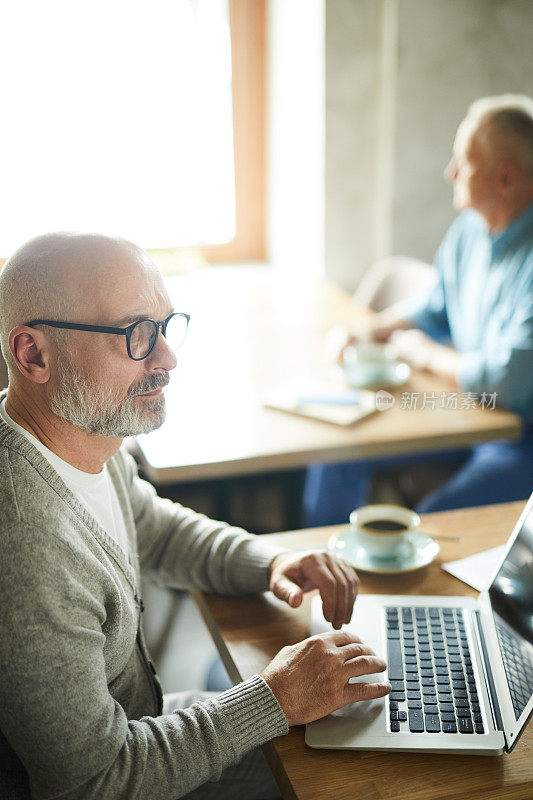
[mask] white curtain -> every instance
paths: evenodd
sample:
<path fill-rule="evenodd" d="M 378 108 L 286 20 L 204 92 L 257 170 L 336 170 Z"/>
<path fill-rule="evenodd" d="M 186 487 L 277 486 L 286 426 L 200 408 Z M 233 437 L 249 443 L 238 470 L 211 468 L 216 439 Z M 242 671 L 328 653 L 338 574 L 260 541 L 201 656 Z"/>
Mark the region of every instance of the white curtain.
<path fill-rule="evenodd" d="M 51 230 L 83 230 L 123 235 L 148 249 L 230 241 L 235 229 L 230 39 L 227 0 L 44 0 L 15 0 L 0 5 L 0 256 L 5 256 L 32 235 Z"/>

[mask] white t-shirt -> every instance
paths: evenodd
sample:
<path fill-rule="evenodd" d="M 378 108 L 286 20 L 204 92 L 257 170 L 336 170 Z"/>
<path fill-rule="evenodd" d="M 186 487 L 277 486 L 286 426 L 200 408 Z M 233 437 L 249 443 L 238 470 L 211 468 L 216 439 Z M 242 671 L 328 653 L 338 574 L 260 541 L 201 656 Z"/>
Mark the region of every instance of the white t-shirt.
<path fill-rule="evenodd" d="M 126 528 L 116 492 L 109 474 L 106 463 L 99 474 L 87 473 L 76 468 L 66 462 L 50 450 L 35 437 L 11 419 L 6 410 L 5 399 L 0 405 L 0 415 L 7 424 L 27 438 L 45 457 L 70 490 L 96 520 L 99 524 L 121 547 L 127 554 L 129 549 Z"/>

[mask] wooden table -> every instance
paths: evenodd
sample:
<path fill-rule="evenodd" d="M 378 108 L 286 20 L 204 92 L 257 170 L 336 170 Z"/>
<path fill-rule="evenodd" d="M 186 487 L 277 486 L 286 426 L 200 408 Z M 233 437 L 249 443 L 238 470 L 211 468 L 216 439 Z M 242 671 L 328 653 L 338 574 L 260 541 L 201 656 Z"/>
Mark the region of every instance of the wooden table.
<path fill-rule="evenodd" d="M 496 438 L 519 438 L 520 418 L 504 411 L 460 408 L 453 410 L 439 408 L 441 393 L 450 391 L 450 385 L 429 375 L 414 374 L 409 384 L 396 393 L 397 406 L 384 412 L 378 412 L 351 427 L 343 428 L 265 408 L 262 402 L 270 390 L 295 382 L 303 385 L 317 379 L 331 385 L 339 383 L 339 375 L 324 354 L 324 335 L 334 324 L 352 321 L 358 313 L 347 293 L 329 284 L 294 281 L 270 267 L 204 268 L 183 277 L 166 279 L 176 309 L 192 313 L 190 333 L 167 391 L 167 422 L 157 431 L 138 440 L 138 456 L 145 472 L 155 484 L 188 481 L 300 468 L 318 461 L 328 462 L 454 448 Z M 419 406 L 425 393 L 436 392 L 436 409 L 401 410 L 401 392 L 419 392 Z"/>
<path fill-rule="evenodd" d="M 533 797 L 533 725 L 529 724 L 512 753 L 500 757 L 414 754 L 310 749 L 304 743 L 304 726 L 292 728 L 288 736 L 274 739 L 264 747 L 265 753 L 285 798 L 304 800 L 445 800 L 524 800 Z M 244 599 L 199 595 L 195 598 L 230 675 L 235 683 L 261 671 L 281 647 L 309 636 L 310 600 L 308 595 L 300 609 L 290 609 L 269 593 Z M 477 592 L 441 569 L 439 564 L 501 544 L 507 539 L 525 503 L 510 503 L 472 509 L 425 515 L 421 523 L 425 531 L 462 537 L 460 542 L 441 542 L 441 551 L 436 561 L 426 569 L 404 576 L 378 576 L 360 573 L 360 593 L 436 594 L 476 596 Z M 325 546 L 332 533 L 339 533 L 343 526 L 272 535 L 268 541 L 293 548 Z"/>

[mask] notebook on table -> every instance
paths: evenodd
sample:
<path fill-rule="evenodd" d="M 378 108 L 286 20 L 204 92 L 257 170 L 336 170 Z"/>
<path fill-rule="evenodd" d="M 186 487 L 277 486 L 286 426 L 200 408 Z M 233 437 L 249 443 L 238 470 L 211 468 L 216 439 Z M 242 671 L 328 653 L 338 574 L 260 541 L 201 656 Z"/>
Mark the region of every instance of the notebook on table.
<path fill-rule="evenodd" d="M 271 392 L 264 400 L 264 405 L 269 408 L 345 427 L 349 426 L 376 412 L 376 393 L 372 391 L 355 389 L 341 390 L 329 390 L 301 387 L 284 387 Z"/>
<path fill-rule="evenodd" d="M 476 598 L 436 596 L 361 595 L 357 600 L 350 628 L 387 661 L 387 672 L 358 680 L 382 680 L 385 674 L 394 689 L 386 698 L 352 704 L 306 726 L 306 742 L 310 747 L 371 750 L 388 750 L 493 755 L 511 751 L 527 724 L 533 711 L 533 493 L 511 535 L 489 588 Z M 313 634 L 332 629 L 322 614 L 320 597 L 313 598 L 311 628 Z"/>

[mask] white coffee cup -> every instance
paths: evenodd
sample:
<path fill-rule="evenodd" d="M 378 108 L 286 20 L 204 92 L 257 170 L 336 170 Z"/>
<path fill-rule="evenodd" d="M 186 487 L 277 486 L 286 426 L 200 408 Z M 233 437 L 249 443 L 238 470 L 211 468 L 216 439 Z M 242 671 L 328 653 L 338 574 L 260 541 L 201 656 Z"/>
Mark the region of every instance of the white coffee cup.
<path fill-rule="evenodd" d="M 361 507 L 353 511 L 350 515 L 351 530 L 356 544 L 363 548 L 372 558 L 386 560 L 407 556 L 413 550 L 409 535 L 416 531 L 420 524 L 420 519 L 417 513 L 407 508 L 391 504 L 376 504 Z"/>

